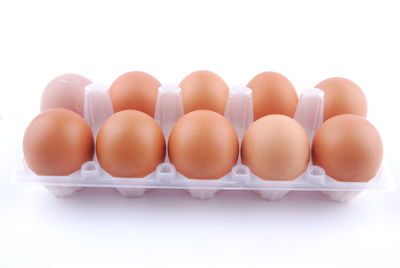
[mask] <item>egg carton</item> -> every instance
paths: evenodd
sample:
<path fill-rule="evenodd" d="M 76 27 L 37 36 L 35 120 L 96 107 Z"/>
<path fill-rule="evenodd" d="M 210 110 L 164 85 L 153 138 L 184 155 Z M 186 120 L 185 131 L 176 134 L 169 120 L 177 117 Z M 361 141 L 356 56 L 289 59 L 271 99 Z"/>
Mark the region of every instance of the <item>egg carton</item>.
<path fill-rule="evenodd" d="M 249 168 L 241 163 L 240 156 L 237 163 L 228 174 L 217 180 L 202 180 L 188 178 L 179 173 L 169 161 L 167 155 L 164 163 L 160 164 L 155 171 L 143 178 L 123 178 L 113 177 L 100 167 L 95 156 L 93 161 L 86 162 L 82 165 L 80 170 L 68 176 L 38 176 L 28 167 L 23 158 L 14 178 L 18 182 L 37 184 L 44 186 L 55 195 L 61 197 L 70 196 L 84 187 L 109 187 L 116 188 L 124 197 L 141 197 L 147 190 L 156 188 L 169 189 L 183 189 L 189 191 L 193 197 L 201 199 L 210 199 L 220 190 L 251 190 L 259 193 L 261 197 L 267 200 L 276 200 L 281 198 L 291 191 L 320 191 L 333 200 L 344 202 L 349 200 L 361 192 L 367 190 L 383 190 L 392 188 L 394 180 L 383 163 L 375 177 L 368 182 L 340 182 L 328 176 L 322 167 L 313 165 L 311 160 L 305 172 L 292 181 L 280 181 L 264 180 L 253 174 Z M 253 122 L 252 90 L 246 87 L 234 87 L 230 89 L 224 116 L 231 122 L 237 133 L 240 144 L 246 130 Z M 311 143 L 315 132 L 323 122 L 323 114 L 324 92 L 316 87 L 301 91 L 294 119 L 302 125 Z M 184 114 L 181 91 L 177 85 L 163 85 L 159 88 L 154 118 L 161 127 L 167 141 L 174 123 Z M 95 137 L 103 123 L 113 112 L 112 105 L 107 86 L 94 83 L 85 87 L 84 119 L 89 123 Z"/>

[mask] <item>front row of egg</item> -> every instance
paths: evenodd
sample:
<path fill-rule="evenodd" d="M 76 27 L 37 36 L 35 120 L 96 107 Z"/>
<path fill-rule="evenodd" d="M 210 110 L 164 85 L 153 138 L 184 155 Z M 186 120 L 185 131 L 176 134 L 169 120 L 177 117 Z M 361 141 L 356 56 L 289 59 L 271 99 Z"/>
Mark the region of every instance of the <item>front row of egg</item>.
<path fill-rule="evenodd" d="M 247 165 L 256 176 L 266 180 L 293 180 L 305 171 L 311 158 L 314 164 L 323 167 L 328 175 L 339 181 L 368 181 L 375 176 L 380 166 L 382 157 L 382 144 L 378 131 L 365 119 L 367 107 L 365 96 L 357 85 L 347 79 L 335 78 L 325 80 L 315 86 L 325 91 L 324 108 L 324 122 L 317 131 L 310 149 L 308 138 L 302 127 L 293 118 L 298 99 L 295 89 L 287 78 L 275 72 L 264 72 L 253 78 L 247 85 L 253 92 L 254 116 L 255 121 L 246 131 L 239 151 L 239 140 L 233 127 L 223 115 L 229 91 L 227 84 L 217 75 L 208 71 L 197 71 L 184 78 L 180 84 L 185 114 L 174 126 L 168 140 L 168 159 L 182 175 L 194 179 L 218 179 L 227 174 L 237 162 L 240 153 L 243 164 Z M 26 162 L 36 174 L 64 176 L 79 170 L 82 164 L 93 159 L 94 148 L 101 167 L 111 175 L 117 177 L 143 177 L 154 171 L 165 159 L 167 146 L 161 128 L 153 118 L 160 83 L 151 75 L 141 72 L 130 72 L 119 77 L 111 86 L 109 92 L 115 113 L 106 120 L 98 133 L 95 144 L 89 126 L 83 118 L 84 88 L 91 81 L 78 75 L 63 75 L 51 81 L 42 95 L 41 108 L 43 112 L 32 121 L 25 132 L 23 148 Z"/>

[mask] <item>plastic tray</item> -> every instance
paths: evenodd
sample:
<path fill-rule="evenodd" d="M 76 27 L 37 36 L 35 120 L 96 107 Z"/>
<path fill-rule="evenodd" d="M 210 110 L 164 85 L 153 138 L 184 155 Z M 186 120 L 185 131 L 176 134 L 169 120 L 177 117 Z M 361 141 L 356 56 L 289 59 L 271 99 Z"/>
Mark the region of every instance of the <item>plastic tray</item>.
<path fill-rule="evenodd" d="M 149 189 L 156 188 L 188 190 L 192 196 L 201 199 L 207 199 L 213 197 L 218 190 L 252 190 L 258 192 L 262 198 L 269 200 L 276 200 L 283 197 L 290 191 L 320 191 L 333 200 L 342 202 L 350 200 L 359 193 L 365 190 L 383 190 L 392 188 L 394 180 L 383 164 L 375 177 L 368 182 L 339 182 L 329 177 L 322 168 L 314 165 L 310 162 L 306 171 L 293 181 L 271 181 L 263 180 L 254 175 L 247 166 L 241 164 L 240 157 L 230 173 L 217 180 L 200 180 L 187 178 L 177 172 L 173 165 L 169 163 L 167 155 L 165 162 L 159 165 L 154 172 L 143 178 L 117 178 L 110 175 L 99 166 L 96 157 L 91 161 L 84 163 L 80 170 L 68 176 L 38 176 L 29 169 L 23 159 L 15 175 L 15 180 L 19 182 L 43 185 L 54 194 L 61 197 L 70 196 L 84 187 L 114 187 L 125 197 L 140 197 Z M 253 123 L 252 90 L 246 87 L 235 87 L 230 90 L 225 112 L 225 117 L 230 120 L 238 134 L 240 144 L 246 128 Z M 180 87 L 173 85 L 164 85 L 159 88 L 155 114 L 155 119 L 160 125 L 167 140 L 174 123 L 184 114 Z M 294 117 L 304 128 L 311 142 L 315 132 L 322 123 L 324 94 L 322 90 L 313 88 L 303 90 L 300 95 L 298 105 Z M 111 101 L 106 86 L 94 83 L 85 87 L 85 97 L 84 116 L 91 128 L 95 137 L 102 124 L 113 112 Z"/>

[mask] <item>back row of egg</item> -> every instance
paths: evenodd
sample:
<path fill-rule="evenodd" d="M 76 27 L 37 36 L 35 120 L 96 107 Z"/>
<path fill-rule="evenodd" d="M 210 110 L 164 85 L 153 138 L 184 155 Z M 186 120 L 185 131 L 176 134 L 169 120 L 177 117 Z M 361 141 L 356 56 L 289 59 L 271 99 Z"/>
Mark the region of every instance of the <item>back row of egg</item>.
<path fill-rule="evenodd" d="M 329 78 L 315 86 L 324 91 L 324 122 L 316 133 L 311 147 L 302 127 L 293 118 L 298 100 L 294 87 L 286 77 L 274 72 L 264 72 L 253 78 L 247 85 L 252 91 L 255 122 L 246 130 L 239 150 L 239 141 L 233 126 L 223 116 L 230 87 L 217 75 L 208 71 L 196 71 L 184 78 L 180 84 L 185 115 L 174 125 L 168 140 L 168 159 L 182 175 L 194 179 L 218 179 L 228 173 L 237 162 L 240 154 L 242 163 L 248 166 L 255 175 L 266 180 L 293 180 L 304 172 L 311 157 L 314 165 L 322 166 L 329 176 L 339 181 L 369 181 L 378 171 L 382 157 L 382 144 L 378 132 L 365 118 L 367 110 L 366 98 L 360 88 L 350 80 L 342 78 Z M 106 120 L 97 135 L 95 146 L 92 133 L 87 123 L 83 118 L 84 87 L 92 82 L 82 76 L 70 74 L 57 77 L 49 83 L 42 95 L 41 108 L 43 112 L 32 121 L 26 130 L 23 143 L 25 159 L 29 167 L 38 175 L 66 176 L 78 170 L 84 162 L 92 160 L 95 148 L 97 158 L 102 168 L 114 177 L 138 178 L 143 177 L 154 171 L 159 163 L 164 162 L 166 154 L 166 142 L 160 127 L 153 118 L 155 110 L 159 82 L 149 74 L 141 72 L 129 72 L 119 77 L 110 87 L 109 93 L 115 113 Z"/>

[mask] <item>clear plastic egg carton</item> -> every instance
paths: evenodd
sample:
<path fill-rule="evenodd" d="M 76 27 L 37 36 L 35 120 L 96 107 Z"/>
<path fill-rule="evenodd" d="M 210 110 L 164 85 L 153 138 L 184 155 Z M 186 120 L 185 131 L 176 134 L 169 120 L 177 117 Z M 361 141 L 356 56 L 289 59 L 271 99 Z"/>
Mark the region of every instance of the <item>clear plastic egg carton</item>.
<path fill-rule="evenodd" d="M 238 163 L 233 168 L 230 173 L 217 180 L 201 180 L 188 178 L 179 173 L 169 161 L 167 155 L 164 163 L 160 164 L 154 172 L 143 178 L 117 178 L 110 175 L 99 166 L 96 157 L 91 161 L 84 163 L 80 170 L 68 176 L 39 176 L 33 173 L 23 160 L 15 175 L 15 181 L 43 185 L 55 195 L 61 197 L 70 196 L 84 187 L 110 187 L 115 188 L 125 197 L 141 197 L 147 190 L 156 188 L 169 189 L 183 189 L 189 191 L 194 198 L 207 199 L 212 198 L 219 190 L 249 190 L 256 191 L 263 198 L 267 200 L 276 200 L 281 198 L 291 191 L 320 191 L 333 200 L 344 202 L 349 200 L 364 190 L 384 190 L 393 187 L 393 178 L 386 168 L 382 165 L 377 175 L 368 182 L 339 182 L 329 177 L 322 168 L 314 165 L 310 162 L 305 172 L 293 181 L 281 181 L 263 180 L 254 175 L 248 167 L 242 164 L 239 156 Z M 245 131 L 253 122 L 252 91 L 246 87 L 232 87 L 230 91 L 225 112 L 225 116 L 233 125 L 238 135 L 240 144 Z M 324 94 L 322 90 L 312 88 L 303 90 L 300 95 L 294 119 L 302 125 L 308 136 L 311 144 L 314 133 L 323 122 L 323 102 Z M 180 87 L 172 85 L 164 85 L 159 88 L 155 114 L 155 119 L 160 125 L 167 140 L 174 123 L 184 114 Z M 85 88 L 85 97 L 84 116 L 91 128 L 95 137 L 104 121 L 112 114 L 113 110 L 107 87 L 103 85 L 92 83 Z"/>

